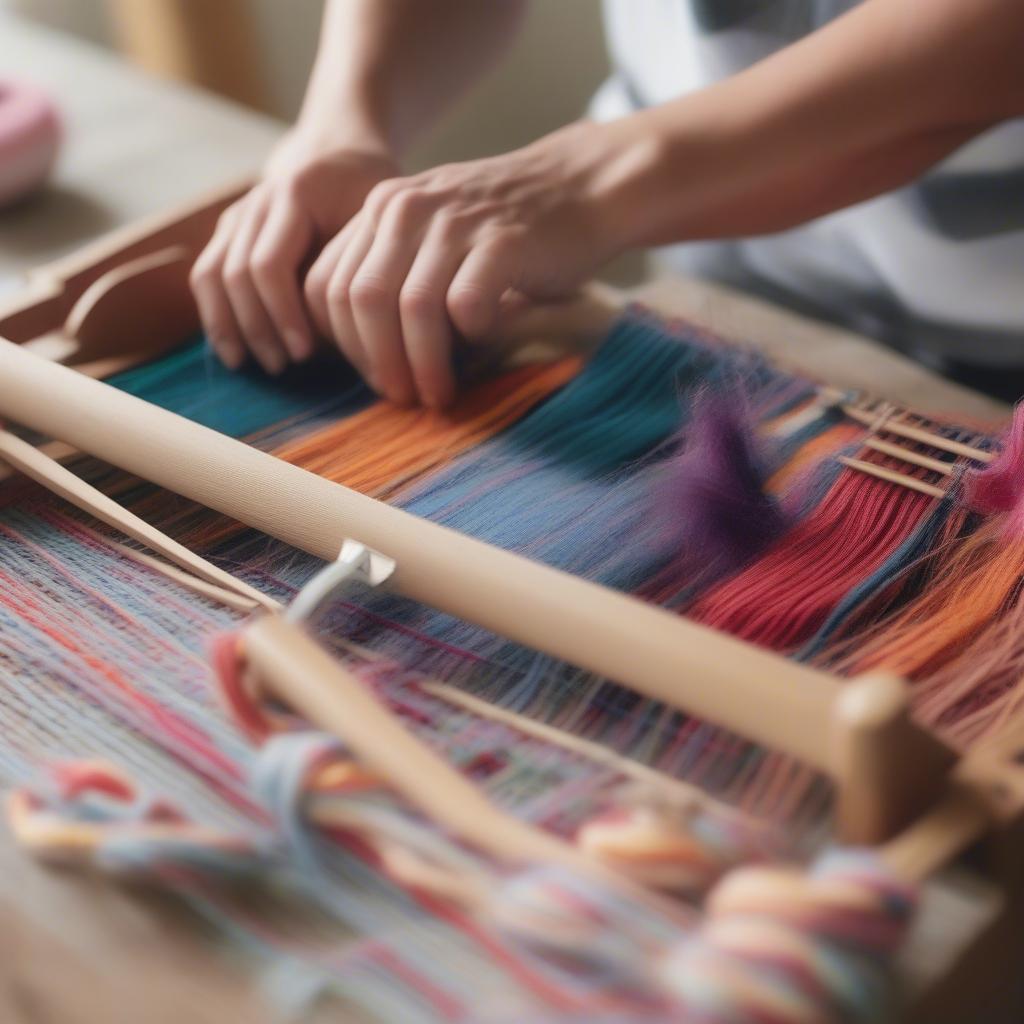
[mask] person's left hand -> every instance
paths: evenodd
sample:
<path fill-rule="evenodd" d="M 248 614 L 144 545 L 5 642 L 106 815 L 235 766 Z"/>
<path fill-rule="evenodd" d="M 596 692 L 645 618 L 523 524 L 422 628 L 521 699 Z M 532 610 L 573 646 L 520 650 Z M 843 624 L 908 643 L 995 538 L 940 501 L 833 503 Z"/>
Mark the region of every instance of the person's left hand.
<path fill-rule="evenodd" d="M 454 330 L 471 341 L 488 334 L 507 298 L 546 301 L 567 296 L 622 247 L 621 213 L 614 198 L 633 157 L 622 159 L 609 140 L 608 126 L 580 122 L 509 154 L 439 167 L 417 175 L 383 181 L 370 192 L 360 212 L 328 243 L 306 277 L 305 292 L 311 315 L 321 332 L 335 342 L 375 390 L 400 403 L 418 400 L 436 408 L 449 403 L 455 391 L 450 359 Z"/>

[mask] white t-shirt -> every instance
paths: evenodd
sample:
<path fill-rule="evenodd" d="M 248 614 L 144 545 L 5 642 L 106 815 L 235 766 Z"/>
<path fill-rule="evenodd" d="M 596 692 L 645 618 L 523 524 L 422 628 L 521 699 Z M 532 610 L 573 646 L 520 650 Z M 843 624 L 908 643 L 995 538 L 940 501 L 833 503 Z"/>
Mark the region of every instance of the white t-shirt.
<path fill-rule="evenodd" d="M 966 362 L 1024 366 L 1024 118 L 991 129 L 908 187 L 778 234 L 734 242 L 704 242 L 668 247 L 660 256 L 677 269 L 738 285 L 851 326 L 918 355 L 947 355 Z M 857 0 L 603 0 L 614 73 L 594 98 L 591 114 L 605 121 L 703 87 L 737 72 L 855 6 Z"/>

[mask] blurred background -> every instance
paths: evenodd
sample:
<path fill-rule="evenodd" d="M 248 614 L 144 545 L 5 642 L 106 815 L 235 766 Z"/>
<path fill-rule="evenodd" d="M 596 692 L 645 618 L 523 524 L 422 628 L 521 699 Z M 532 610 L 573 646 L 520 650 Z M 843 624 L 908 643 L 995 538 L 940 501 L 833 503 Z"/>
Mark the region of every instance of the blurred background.
<path fill-rule="evenodd" d="M 120 52 L 151 72 L 208 88 L 288 122 L 298 110 L 318 35 L 323 0 L 0 0 L 0 10 L 6 9 Z M 525 27 L 507 61 L 420 146 L 412 157 L 413 167 L 481 155 L 514 147 L 581 115 L 608 68 L 601 29 L 599 0 L 541 0 L 532 4 Z M 200 23 L 205 27 L 200 34 L 192 25 Z"/>

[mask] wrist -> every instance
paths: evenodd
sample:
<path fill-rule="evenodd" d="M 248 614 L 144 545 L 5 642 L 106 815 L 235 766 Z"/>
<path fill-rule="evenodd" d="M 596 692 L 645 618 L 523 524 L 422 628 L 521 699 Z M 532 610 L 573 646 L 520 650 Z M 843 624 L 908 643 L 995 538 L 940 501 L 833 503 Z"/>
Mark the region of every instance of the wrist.
<path fill-rule="evenodd" d="M 650 244 L 665 201 L 665 164 L 669 148 L 665 139 L 650 131 L 633 116 L 615 121 L 591 126 L 593 146 L 587 191 L 592 206 L 595 228 L 602 245 L 613 255 L 632 248 Z"/>
<path fill-rule="evenodd" d="M 269 177 L 298 174 L 319 166 L 327 166 L 340 161 L 350 161 L 353 157 L 364 158 L 397 167 L 397 159 L 393 151 L 372 127 L 359 124 L 355 118 L 339 117 L 339 124 L 300 120 L 284 137 L 272 152 L 266 166 L 265 174 Z"/>
<path fill-rule="evenodd" d="M 347 150 L 395 158 L 397 149 L 392 140 L 381 89 L 376 86 L 369 71 L 337 64 L 327 60 L 322 54 L 317 61 L 298 117 L 289 137 L 294 148 L 314 159 Z"/>

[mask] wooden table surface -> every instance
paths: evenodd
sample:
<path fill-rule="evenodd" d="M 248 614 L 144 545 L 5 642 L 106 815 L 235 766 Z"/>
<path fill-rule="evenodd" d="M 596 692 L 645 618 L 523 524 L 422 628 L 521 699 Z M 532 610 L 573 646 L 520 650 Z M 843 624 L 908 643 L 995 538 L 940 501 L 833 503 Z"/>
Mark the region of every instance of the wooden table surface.
<path fill-rule="evenodd" d="M 7 15 L 0 15 L 0 66 L 5 74 L 35 81 L 55 94 L 65 113 L 68 138 L 52 188 L 12 211 L 0 212 L 0 293 L 15 288 L 19 273 L 63 255 L 103 233 L 256 170 L 281 128 L 278 123 L 198 92 L 148 78 L 105 53 Z M 11 1024 L 154 1024 L 259 1023 L 267 1018 L 252 975 L 175 903 L 143 897 L 106 882 L 46 871 L 30 862 L 0 835 L 0 1019 Z M 634 295 L 669 314 L 690 318 L 731 337 L 743 338 L 831 383 L 870 389 L 923 410 L 956 414 L 993 423 L 1005 417 L 1005 406 L 943 381 L 915 364 L 849 333 L 825 327 L 728 291 L 671 278 L 642 287 Z M 992 909 L 984 899 L 953 900 L 945 914 L 968 931 Z"/>

